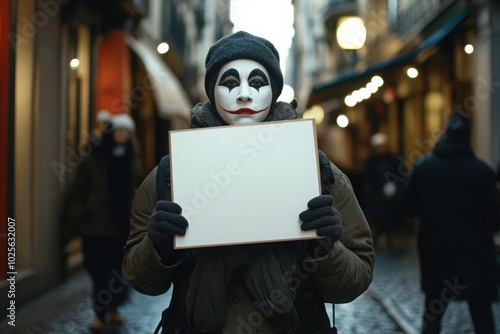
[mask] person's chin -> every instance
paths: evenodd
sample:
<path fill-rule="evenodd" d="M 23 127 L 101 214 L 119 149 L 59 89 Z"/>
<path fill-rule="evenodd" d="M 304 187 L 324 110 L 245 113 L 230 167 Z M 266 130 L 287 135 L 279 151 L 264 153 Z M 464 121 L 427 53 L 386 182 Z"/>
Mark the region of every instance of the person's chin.
<path fill-rule="evenodd" d="M 258 118 L 246 115 L 242 115 L 244 116 L 240 116 L 234 117 L 232 119 L 232 124 L 235 125 L 241 125 L 258 123 L 259 122 Z"/>

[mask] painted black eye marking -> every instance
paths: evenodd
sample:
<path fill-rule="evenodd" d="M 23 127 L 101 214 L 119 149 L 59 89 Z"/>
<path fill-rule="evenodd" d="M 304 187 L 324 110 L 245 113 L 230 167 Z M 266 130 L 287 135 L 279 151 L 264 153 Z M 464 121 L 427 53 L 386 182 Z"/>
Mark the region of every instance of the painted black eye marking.
<path fill-rule="evenodd" d="M 226 71 L 222 74 L 219 82 L 219 86 L 224 86 L 228 88 L 229 92 L 234 88 L 240 86 L 240 80 L 239 73 L 236 69 L 232 68 Z M 266 74 L 262 70 L 258 69 L 253 69 L 249 76 L 249 86 L 259 91 L 261 87 L 269 85 L 269 80 Z"/>
<path fill-rule="evenodd" d="M 262 70 L 258 69 L 253 69 L 249 76 L 249 85 L 254 88 L 255 88 L 258 92 L 261 87 L 269 85 L 269 80 L 265 73 Z"/>
<path fill-rule="evenodd" d="M 229 92 L 234 88 L 238 86 L 239 86 L 240 82 L 239 74 L 237 70 L 233 68 L 226 70 L 223 74 L 222 74 L 219 82 L 219 86 L 224 86 L 228 88 Z"/>

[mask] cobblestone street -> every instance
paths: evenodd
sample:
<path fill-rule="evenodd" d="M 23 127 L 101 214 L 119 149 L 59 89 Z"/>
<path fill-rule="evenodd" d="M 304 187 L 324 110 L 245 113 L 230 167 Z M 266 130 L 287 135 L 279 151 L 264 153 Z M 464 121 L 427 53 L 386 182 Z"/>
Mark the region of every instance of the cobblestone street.
<path fill-rule="evenodd" d="M 374 283 L 370 286 L 368 294 L 379 302 L 387 313 L 389 313 L 403 331 L 408 334 L 415 334 L 420 333 L 421 323 L 421 318 L 423 310 L 424 296 L 420 289 L 419 281 L 418 260 L 415 252 L 411 252 L 399 254 L 383 253 L 379 252 L 377 258 Z M 441 334 L 474 333 L 474 330 L 467 303 L 463 301 L 456 301 L 450 303 L 443 318 Z M 496 329 L 496 333 L 500 333 L 500 302 L 494 302 L 493 309 Z"/>
<path fill-rule="evenodd" d="M 82 273 L 59 288 L 50 292 L 19 311 L 16 318 L 16 327 L 10 327 L 4 321 L 0 327 L 0 333 L 17 333 L 21 334 L 34 333 L 46 334 L 51 333 L 55 334 L 78 333 L 94 333 L 87 329 L 87 324 L 92 320 L 93 314 L 90 309 L 90 302 L 87 297 L 90 290 L 90 281 L 86 275 Z M 389 334 L 402 333 L 377 301 L 367 292 L 352 303 L 335 306 L 336 317 L 336 323 L 339 333 L 372 333 Z M 162 311 L 168 304 L 170 293 L 154 297 L 143 295 L 131 290 L 130 301 L 120 309 L 122 314 L 127 320 L 125 325 L 105 328 L 101 333 L 153 333 Z M 327 309 L 331 315 L 331 304 L 327 304 Z"/>
<path fill-rule="evenodd" d="M 418 262 L 414 252 L 406 250 L 397 253 L 377 252 L 374 281 L 367 292 L 350 304 L 335 305 L 335 320 L 339 333 L 356 334 L 366 333 L 374 334 L 419 333 L 423 299 L 419 286 Z M 93 315 L 90 309 L 90 301 L 88 297 L 90 289 L 90 282 L 86 274 L 82 272 L 59 287 L 51 291 L 17 311 L 16 327 L 8 326 L 5 320 L 0 324 L 0 332 L 17 334 L 38 333 L 48 334 L 93 333 L 86 328 Z M 100 333 L 153 333 L 162 311 L 168 304 L 171 292 L 155 297 L 143 295 L 131 290 L 130 301 L 120 309 L 127 322 L 120 326 L 106 328 Z M 474 333 L 467 305 L 461 301 L 450 304 L 443 320 L 443 334 Z M 497 333 L 500 333 L 500 304 L 495 302 L 494 307 Z M 327 310 L 331 313 L 331 305 L 327 303 Z"/>

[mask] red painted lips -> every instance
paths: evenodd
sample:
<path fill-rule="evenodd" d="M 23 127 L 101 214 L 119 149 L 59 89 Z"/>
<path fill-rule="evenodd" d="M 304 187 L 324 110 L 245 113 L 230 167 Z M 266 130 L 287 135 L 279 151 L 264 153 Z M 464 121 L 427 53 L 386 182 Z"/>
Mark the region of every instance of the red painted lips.
<path fill-rule="evenodd" d="M 255 110 L 248 108 L 241 108 L 235 111 L 225 110 L 227 109 L 222 108 L 224 111 L 230 114 L 245 115 L 251 115 L 260 113 L 268 109 L 268 107 L 265 108 L 260 110 Z"/>

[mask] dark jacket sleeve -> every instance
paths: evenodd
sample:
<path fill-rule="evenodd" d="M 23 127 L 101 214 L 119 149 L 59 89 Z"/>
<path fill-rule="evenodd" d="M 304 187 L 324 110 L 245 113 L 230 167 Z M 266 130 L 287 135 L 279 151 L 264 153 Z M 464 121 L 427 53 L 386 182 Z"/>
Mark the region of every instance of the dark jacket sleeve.
<path fill-rule="evenodd" d="M 91 183 L 88 158 L 81 162 L 81 163 L 75 170 L 74 178 L 69 182 L 66 191 L 65 206 L 63 215 L 64 219 L 66 237 L 72 237 L 80 235 L 81 231 L 81 227 L 84 223 L 87 215 L 87 199 L 90 191 L 89 187 Z"/>
<path fill-rule="evenodd" d="M 150 215 L 152 214 L 156 206 L 157 199 L 156 190 L 156 167 L 146 178 L 138 189 L 132 206 L 129 237 L 125 246 L 125 255 L 123 263 L 123 272 L 125 276 L 136 290 L 142 293 L 150 295 L 158 295 L 166 292 L 169 288 L 171 284 L 173 274 L 179 263 L 172 266 L 166 266 L 162 264 L 159 256 L 147 235 L 147 227 Z"/>
<path fill-rule="evenodd" d="M 350 302 L 366 291 L 372 281 L 375 256 L 371 231 L 364 215 L 359 205 L 350 182 L 346 175 L 338 169 L 335 165 L 331 164 L 335 177 L 335 181 L 332 193 L 334 200 L 333 206 L 339 211 L 343 222 L 343 233 L 340 240 L 335 243 L 333 248 L 325 257 L 305 259 L 311 275 L 313 284 L 317 292 L 326 302 L 339 303 Z"/>
<path fill-rule="evenodd" d="M 498 196 L 498 192 L 496 188 L 495 175 L 494 171 L 489 169 L 482 175 L 485 175 L 484 186 L 485 190 L 484 194 L 485 198 L 484 205 L 484 212 L 483 210 L 484 217 L 485 227 L 490 231 L 494 232 L 500 230 L 500 202 Z"/>

